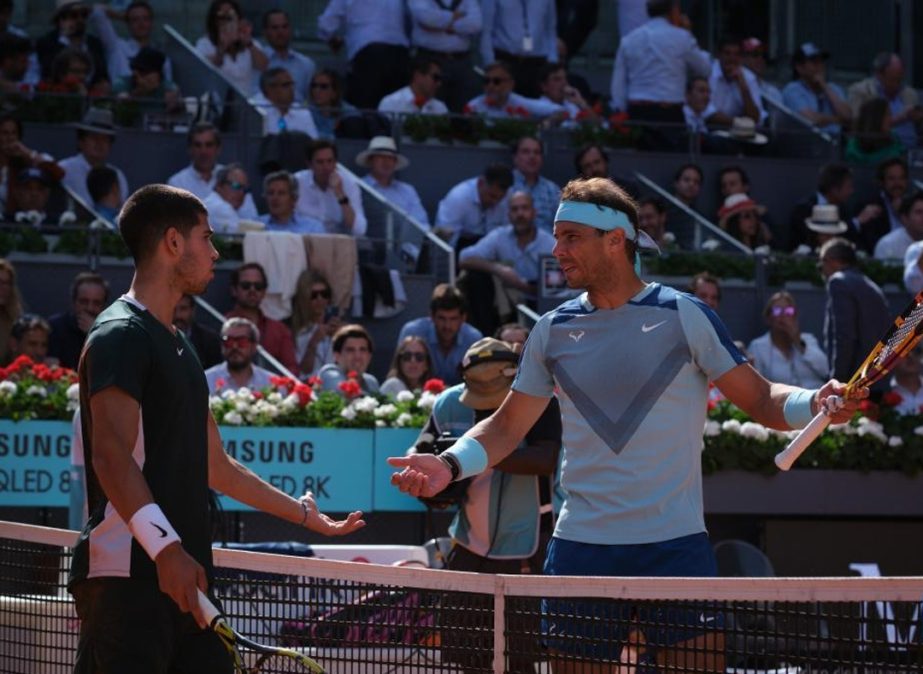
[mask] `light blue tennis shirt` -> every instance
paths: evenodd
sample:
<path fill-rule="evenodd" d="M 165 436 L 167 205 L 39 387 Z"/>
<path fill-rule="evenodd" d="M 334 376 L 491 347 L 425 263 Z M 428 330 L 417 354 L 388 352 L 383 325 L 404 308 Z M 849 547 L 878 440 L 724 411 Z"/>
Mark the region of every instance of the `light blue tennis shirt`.
<path fill-rule="evenodd" d="M 745 361 L 718 317 L 698 299 L 654 282 L 617 309 L 597 309 L 590 304 L 586 293 L 564 303 L 539 319 L 526 344 L 513 389 L 530 396 L 549 397 L 556 391 L 562 411 L 564 456 L 560 481 L 566 495 L 554 535 L 562 539 L 593 544 L 635 544 L 659 542 L 705 531 L 702 496 L 701 460 L 708 384 Z"/>

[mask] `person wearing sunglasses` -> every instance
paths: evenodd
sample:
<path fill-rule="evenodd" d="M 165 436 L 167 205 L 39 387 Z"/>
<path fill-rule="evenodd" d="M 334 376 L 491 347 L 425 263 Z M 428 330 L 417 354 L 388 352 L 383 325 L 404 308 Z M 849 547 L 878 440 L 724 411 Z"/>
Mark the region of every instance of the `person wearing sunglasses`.
<path fill-rule="evenodd" d="M 209 214 L 209 221 L 217 234 L 232 234 L 238 232 L 238 225 L 243 216 L 241 212 L 250 189 L 248 176 L 242 165 L 238 163 L 233 163 L 219 169 L 216 173 L 214 190 L 203 199 L 203 203 Z"/>
<path fill-rule="evenodd" d="M 493 62 L 485 68 L 484 93 L 468 102 L 462 111 L 466 114 L 482 115 L 491 118 L 547 118 L 555 115 L 562 118 L 567 114 L 564 106 L 552 102 L 524 96 L 514 92 L 515 82 L 510 66 L 502 62 Z"/>
<path fill-rule="evenodd" d="M 339 307 L 332 304 L 333 293 L 330 284 L 322 274 L 315 270 L 306 270 L 299 276 L 292 302 L 292 313 L 290 324 L 295 341 L 295 351 L 300 373 L 304 376 L 315 375 L 321 367 L 333 362 L 332 337 L 343 324 L 339 316 Z"/>
<path fill-rule="evenodd" d="M 385 113 L 427 114 L 436 115 L 448 114 L 448 109 L 445 103 L 435 98 L 436 94 L 442 83 L 442 68 L 433 57 L 419 56 L 413 60 L 410 84 L 385 96 L 378 105 L 378 111 Z"/>
<path fill-rule="evenodd" d="M 320 138 L 329 140 L 333 140 L 336 136 L 336 131 L 343 119 L 360 115 L 356 107 L 342 99 L 342 83 L 340 77 L 332 68 L 322 68 L 312 78 L 310 86 L 310 109 Z"/>
<path fill-rule="evenodd" d="M 425 382 L 433 376 L 432 369 L 432 364 L 428 348 L 424 339 L 417 336 L 407 336 L 400 342 L 393 356 L 386 380 L 381 384 L 380 393 L 384 395 L 394 396 L 398 393 L 404 391 L 419 391 Z"/>
<path fill-rule="evenodd" d="M 52 68 L 56 54 L 68 48 L 76 49 L 86 54 L 92 63 L 87 79 L 87 87 L 100 91 L 100 85 L 105 85 L 109 80 L 104 47 L 99 38 L 87 34 L 87 21 L 90 11 L 89 5 L 85 2 L 70 0 L 56 0 L 55 11 L 51 18 L 54 28 L 36 41 L 36 52 L 43 80 L 50 81 L 52 77 Z"/>
<path fill-rule="evenodd" d="M 261 346 L 290 371 L 294 373 L 298 371 L 298 363 L 295 357 L 294 346 L 291 332 L 285 324 L 266 315 L 261 308 L 261 304 L 266 295 L 268 282 L 265 270 L 258 262 L 247 262 L 232 272 L 230 279 L 230 291 L 235 303 L 233 309 L 225 314 L 229 318 L 239 317 L 248 319 L 257 326 Z"/>
<path fill-rule="evenodd" d="M 801 332 L 798 319 L 798 312 L 794 297 L 785 290 L 772 295 L 765 306 L 763 314 L 768 328 L 767 332 L 751 341 L 747 350 L 754 360 L 754 367 L 767 379 L 791 385 L 818 389 L 827 379 L 828 364 L 827 357 L 814 335 Z"/>
<path fill-rule="evenodd" d="M 255 364 L 260 335 L 257 326 L 248 319 L 235 317 L 225 321 L 221 330 L 221 350 L 224 361 L 206 370 L 205 374 L 210 394 L 219 395 L 226 391 L 236 391 L 244 387 L 257 391 L 270 386 L 273 373 Z"/>

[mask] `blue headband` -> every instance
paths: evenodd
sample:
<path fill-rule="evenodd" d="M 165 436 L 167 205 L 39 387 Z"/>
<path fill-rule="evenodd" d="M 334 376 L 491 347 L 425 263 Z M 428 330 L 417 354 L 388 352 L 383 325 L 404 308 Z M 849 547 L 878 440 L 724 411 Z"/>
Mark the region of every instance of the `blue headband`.
<path fill-rule="evenodd" d="M 553 222 L 566 221 L 574 222 L 605 231 L 611 231 L 615 229 L 621 229 L 626 232 L 629 239 L 641 245 L 638 234 L 625 213 L 606 206 L 588 202 L 561 201 Z M 636 249 L 634 264 L 635 273 L 641 274 L 640 256 Z"/>

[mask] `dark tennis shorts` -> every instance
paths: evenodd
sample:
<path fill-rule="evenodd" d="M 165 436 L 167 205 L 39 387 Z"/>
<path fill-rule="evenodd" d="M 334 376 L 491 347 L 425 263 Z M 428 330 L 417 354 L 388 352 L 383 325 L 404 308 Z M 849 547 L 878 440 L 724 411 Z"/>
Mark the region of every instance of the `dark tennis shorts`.
<path fill-rule="evenodd" d="M 574 655 L 578 658 L 616 660 L 631 631 L 641 631 L 649 648 L 666 647 L 724 627 L 723 615 L 709 602 L 638 602 L 621 600 L 605 601 L 578 601 L 557 598 L 542 600 L 542 626 L 543 642 L 547 648 Z M 624 545 L 588 544 L 553 538 L 549 544 L 544 570 L 544 575 L 595 576 L 614 576 L 713 577 L 717 575 L 717 565 L 707 534 L 701 533 L 657 543 Z"/>
<path fill-rule="evenodd" d="M 125 578 L 97 578 L 82 581 L 74 585 L 72 591 L 81 626 L 74 674 L 233 674 L 233 664 L 225 647 L 213 631 L 200 629 L 190 614 L 182 613 L 170 597 L 160 591 L 155 580 L 140 580 Z"/>

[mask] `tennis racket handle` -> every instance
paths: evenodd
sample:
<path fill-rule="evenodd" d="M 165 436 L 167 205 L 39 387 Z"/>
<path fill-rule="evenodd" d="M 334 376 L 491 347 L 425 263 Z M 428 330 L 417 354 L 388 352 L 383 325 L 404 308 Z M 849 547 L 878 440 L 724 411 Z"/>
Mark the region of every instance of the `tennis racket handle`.
<path fill-rule="evenodd" d="M 775 463 L 780 470 L 787 471 L 800 456 L 831 422 L 831 418 L 821 410 L 811 421 L 788 445 L 784 450 L 776 455 L 774 459 Z"/>
<path fill-rule="evenodd" d="M 213 603 L 201 590 L 197 590 L 200 607 L 204 616 L 210 625 L 214 625 L 215 620 L 221 615 L 217 608 Z"/>

